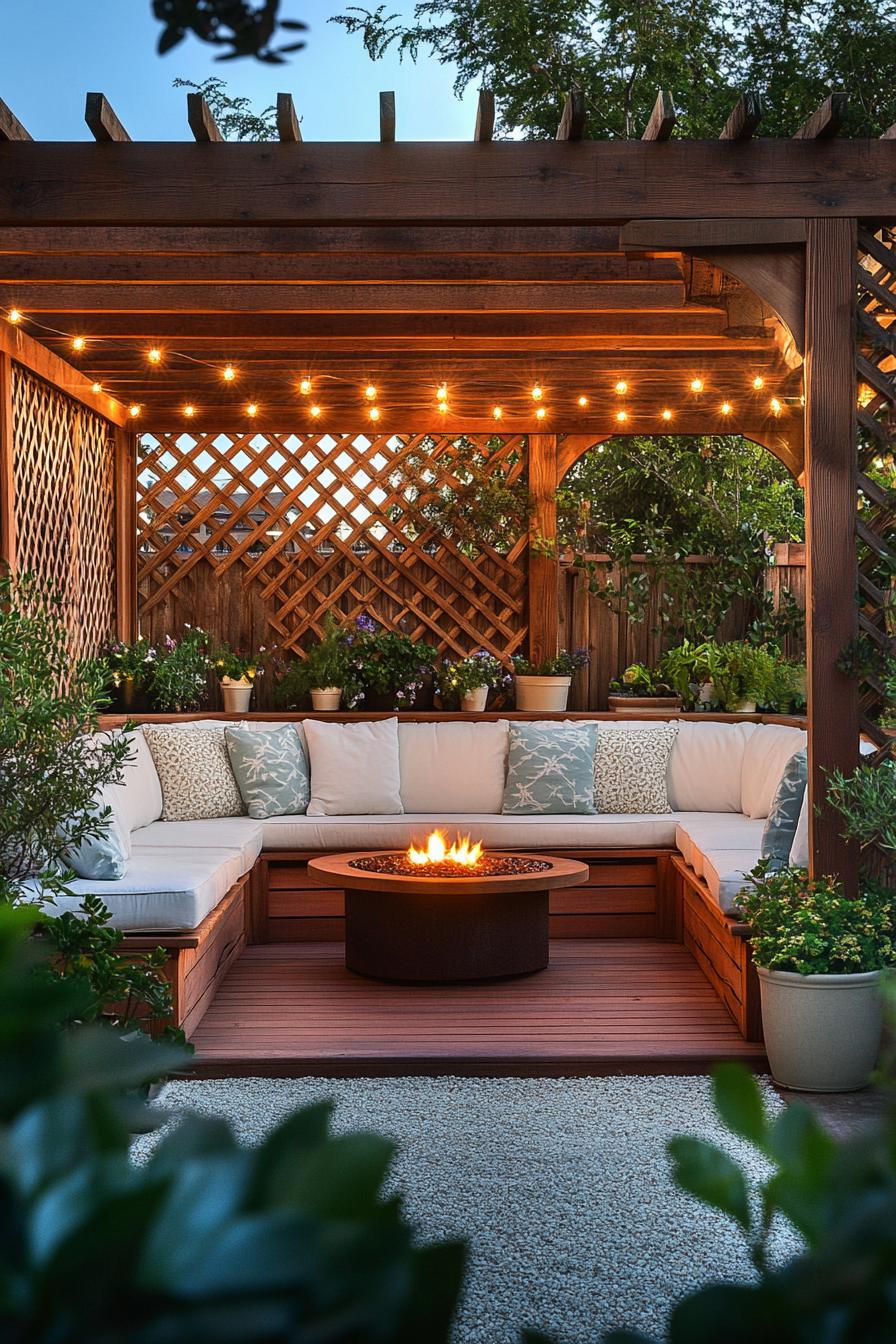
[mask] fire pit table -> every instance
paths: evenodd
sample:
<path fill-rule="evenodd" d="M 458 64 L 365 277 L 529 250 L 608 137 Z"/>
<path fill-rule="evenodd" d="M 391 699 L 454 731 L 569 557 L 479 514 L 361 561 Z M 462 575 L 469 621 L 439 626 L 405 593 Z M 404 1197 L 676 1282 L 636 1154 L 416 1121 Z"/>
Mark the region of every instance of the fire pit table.
<path fill-rule="evenodd" d="M 473 863 L 412 861 L 408 853 L 365 852 L 312 858 L 307 871 L 318 884 L 345 889 L 345 962 L 347 969 L 369 978 L 400 981 L 437 982 L 478 980 L 523 975 L 544 969 L 549 962 L 548 895 L 551 888 L 581 884 L 587 879 L 587 865 L 576 861 L 533 854 L 478 853 Z"/>

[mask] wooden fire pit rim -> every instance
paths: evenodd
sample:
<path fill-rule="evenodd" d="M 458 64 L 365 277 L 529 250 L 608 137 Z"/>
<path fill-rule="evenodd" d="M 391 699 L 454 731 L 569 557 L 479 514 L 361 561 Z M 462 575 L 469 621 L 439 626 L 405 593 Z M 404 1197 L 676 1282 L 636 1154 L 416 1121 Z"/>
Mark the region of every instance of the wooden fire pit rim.
<path fill-rule="evenodd" d="M 541 853 L 514 851 L 500 851 L 504 855 L 547 862 L 550 866 L 542 871 L 488 876 L 476 875 L 449 878 L 427 877 L 423 873 L 410 875 L 374 872 L 350 867 L 353 860 L 403 852 L 394 848 L 369 851 L 357 851 L 315 857 L 308 860 L 308 877 L 319 885 L 366 891 L 383 891 L 396 890 L 443 895 L 453 892 L 498 893 L 505 891 L 539 891 L 580 884 L 588 877 L 588 866 L 577 860 L 555 857 Z"/>

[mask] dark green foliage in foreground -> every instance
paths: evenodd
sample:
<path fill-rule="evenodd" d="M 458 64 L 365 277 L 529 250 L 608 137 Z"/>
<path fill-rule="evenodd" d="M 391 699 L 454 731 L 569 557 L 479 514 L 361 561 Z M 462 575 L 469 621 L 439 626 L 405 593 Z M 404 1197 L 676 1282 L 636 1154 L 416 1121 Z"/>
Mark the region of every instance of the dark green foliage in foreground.
<path fill-rule="evenodd" d="M 289 1118 L 256 1150 L 241 1149 L 224 1123 L 192 1117 L 181 1121 L 142 1168 L 129 1164 L 129 1134 L 159 1121 L 137 1098 L 136 1089 L 185 1061 L 183 1052 L 139 1036 L 126 1040 L 99 1024 L 60 1032 L 57 1021 L 78 1016 L 79 986 L 34 973 L 28 913 L 0 906 L 0 1339 L 9 1344 L 219 1344 L 438 1344 L 446 1340 L 462 1273 L 463 1250 L 455 1244 L 415 1248 L 397 1201 L 380 1193 L 394 1147 L 376 1134 L 330 1135 L 328 1106 L 308 1107 Z"/>
<path fill-rule="evenodd" d="M 164 25 L 158 41 L 158 53 L 163 54 L 179 44 L 189 34 L 208 44 L 224 49 L 217 60 L 230 60 L 248 55 L 269 64 L 282 64 L 285 54 L 301 50 L 307 43 L 302 39 L 276 46 L 272 45 L 280 29 L 295 32 L 307 32 L 307 25 L 303 22 L 280 17 L 280 0 L 152 0 L 152 15 Z"/>

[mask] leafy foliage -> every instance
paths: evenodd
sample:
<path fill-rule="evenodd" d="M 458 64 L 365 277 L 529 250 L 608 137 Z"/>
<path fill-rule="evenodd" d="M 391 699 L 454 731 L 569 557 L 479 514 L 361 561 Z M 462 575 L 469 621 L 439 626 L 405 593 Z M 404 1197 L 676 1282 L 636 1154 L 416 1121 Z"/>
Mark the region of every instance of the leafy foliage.
<path fill-rule="evenodd" d="M 98 1023 L 60 1032 L 56 1023 L 85 1016 L 83 985 L 35 974 L 18 911 L 0 907 L 0 1337 L 8 1344 L 117 1344 L 125 1335 L 130 1344 L 263 1344 L 289 1340 L 299 1344 L 435 1344 L 446 1341 L 462 1274 L 463 1250 L 457 1243 L 417 1246 L 397 1200 L 381 1193 L 394 1146 L 373 1133 L 330 1134 L 328 1104 L 303 1109 L 286 1120 L 255 1150 L 240 1149 L 225 1123 L 193 1116 L 182 1119 L 142 1166 L 129 1160 L 130 1134 L 158 1126 L 160 1113 L 146 1109 L 133 1091 L 187 1062 L 183 1051 L 138 1037 L 126 1040 Z"/>
<path fill-rule="evenodd" d="M 590 662 L 590 656 L 585 648 L 572 651 L 561 649 L 556 655 L 548 657 L 535 665 L 522 654 L 513 655 L 511 659 L 516 677 L 532 676 L 573 676 Z"/>
<path fill-rule="evenodd" d="M 308 31 L 305 22 L 280 18 L 280 0 L 152 0 L 152 14 L 164 26 L 158 41 L 158 52 L 163 55 L 184 40 L 188 33 L 213 46 L 229 48 L 215 59 L 230 60 L 249 55 L 267 64 L 282 64 L 284 55 L 303 49 L 306 44 L 304 38 L 275 47 L 271 45 L 279 29 L 294 32 Z"/>
<path fill-rule="evenodd" d="M 257 113 L 248 98 L 230 94 L 224 81 L 218 77 L 211 76 L 199 83 L 180 77 L 174 78 L 173 87 L 189 89 L 202 95 L 205 99 L 220 131 L 225 140 L 252 142 L 266 142 L 276 138 L 276 109 L 272 104 Z"/>
<path fill-rule="evenodd" d="M 682 644 L 667 651 L 660 660 L 658 673 L 682 699 L 686 706 L 705 702 L 727 711 L 736 711 L 744 701 L 755 700 L 759 706 L 774 712 L 788 711 L 800 699 L 799 684 L 804 672 L 802 665 L 783 658 L 775 646 L 752 644 L 749 640 L 718 643 L 711 641 L 694 644 L 686 640 Z"/>
<path fill-rule="evenodd" d="M 453 703 L 478 688 L 486 687 L 490 690 L 508 686 L 513 680 L 497 657 L 485 650 L 480 649 L 459 660 L 444 660 L 435 671 L 436 686 L 443 701 Z"/>
<path fill-rule="evenodd" d="M 212 666 L 207 633 L 201 628 L 186 624 L 180 637 L 165 636 L 153 665 L 150 693 L 154 707 L 161 711 L 188 711 L 198 708 L 206 701 L 208 692 L 208 674 Z"/>
<path fill-rule="evenodd" d="M 877 765 L 861 765 L 848 777 L 839 770 L 832 772 L 826 794 L 827 801 L 839 811 L 844 821 L 844 835 L 859 842 L 863 847 L 874 845 L 896 853 L 896 761 L 886 760 Z"/>
<path fill-rule="evenodd" d="M 353 627 L 344 627 L 336 616 L 329 617 L 323 640 L 310 648 L 305 663 L 292 663 L 277 686 L 276 699 L 286 707 L 295 707 L 310 690 L 339 685 L 343 691 L 343 701 L 349 710 L 373 696 L 391 698 L 396 710 L 412 707 L 426 680 L 432 677 L 438 651 L 426 643 L 415 641 L 401 631 L 384 629 L 369 615 L 358 616 Z"/>
<path fill-rule="evenodd" d="M 244 679 L 254 683 L 256 677 L 263 673 L 266 651 L 263 645 L 257 652 L 245 652 L 233 649 L 226 642 L 222 642 L 215 650 L 211 657 L 213 668 L 219 679 L 227 678 L 238 681 Z"/>
<path fill-rule="evenodd" d="M 494 90 L 501 117 L 499 131 L 506 136 L 553 137 L 567 91 L 576 85 L 587 93 L 587 134 L 593 138 L 637 138 L 648 119 L 659 87 L 673 91 L 683 135 L 716 138 L 742 89 L 755 89 L 766 101 L 763 134 L 790 136 L 832 89 L 846 88 L 852 97 L 848 134 L 876 136 L 896 119 L 896 92 L 889 74 L 896 62 L 896 0 L 693 0 L 685 6 L 670 0 L 505 0 L 492 6 L 479 0 L 419 0 L 409 21 L 390 5 L 352 6 L 331 20 L 359 36 L 374 61 L 393 51 L 415 61 L 423 54 L 454 70 L 456 94 L 473 84 Z"/>
<path fill-rule="evenodd" d="M 843 974 L 876 970 L 894 964 L 896 949 L 893 939 L 894 917 L 893 893 L 868 882 L 860 897 L 846 898 L 839 880 L 831 877 L 809 878 L 807 871 L 795 868 L 771 873 L 762 861 L 752 873 L 752 884 L 738 897 L 739 908 L 751 927 L 751 943 L 756 964 L 766 969 L 789 971 L 801 974 Z"/>
<path fill-rule="evenodd" d="M 313 690 L 319 689 L 352 687 L 350 669 L 351 631 L 332 610 L 324 616 L 324 633 L 319 641 L 309 647 L 303 660 L 290 663 L 277 684 L 275 698 L 279 704 L 294 708 Z"/>

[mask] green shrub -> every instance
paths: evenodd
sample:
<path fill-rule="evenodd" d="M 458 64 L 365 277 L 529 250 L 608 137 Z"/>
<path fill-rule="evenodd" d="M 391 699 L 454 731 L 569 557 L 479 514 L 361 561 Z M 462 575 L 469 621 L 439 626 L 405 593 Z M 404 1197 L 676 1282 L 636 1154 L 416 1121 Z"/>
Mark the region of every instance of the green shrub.
<path fill-rule="evenodd" d="M 208 702 L 208 675 L 212 666 L 207 633 L 199 627 L 185 625 L 183 632 L 177 639 L 167 635 L 158 649 L 150 684 L 150 693 L 154 709 L 165 712 L 191 711 L 201 707 Z"/>
<path fill-rule="evenodd" d="M 877 765 L 861 765 L 848 777 L 838 770 L 831 773 L 826 796 L 829 803 L 839 811 L 844 821 L 844 835 L 859 842 L 863 847 L 877 845 L 886 850 L 896 851 L 896 762 L 889 760 Z"/>

